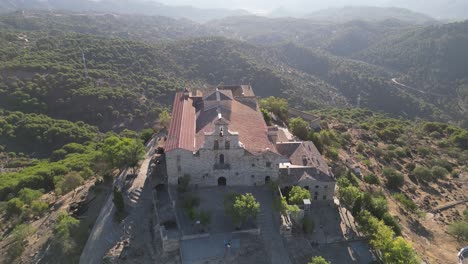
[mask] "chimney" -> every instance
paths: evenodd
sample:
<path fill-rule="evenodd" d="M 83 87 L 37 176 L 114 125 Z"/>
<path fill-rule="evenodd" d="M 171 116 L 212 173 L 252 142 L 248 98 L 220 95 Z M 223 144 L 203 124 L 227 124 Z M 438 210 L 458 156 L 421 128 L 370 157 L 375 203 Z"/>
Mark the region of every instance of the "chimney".
<path fill-rule="evenodd" d="M 184 99 L 188 99 L 188 98 L 190 94 L 189 90 L 186 88 L 184 90 Z"/>

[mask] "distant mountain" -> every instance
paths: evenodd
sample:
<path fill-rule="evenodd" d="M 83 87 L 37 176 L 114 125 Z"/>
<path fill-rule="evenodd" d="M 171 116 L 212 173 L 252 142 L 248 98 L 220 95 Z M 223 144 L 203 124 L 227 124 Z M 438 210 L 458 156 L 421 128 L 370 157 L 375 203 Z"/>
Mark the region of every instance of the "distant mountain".
<path fill-rule="evenodd" d="M 440 19 L 455 19 L 459 20 L 468 19 L 468 1 L 464 0 L 404 0 L 388 0 L 384 5 L 391 6 L 396 6 L 409 9 L 427 14 L 435 18 Z"/>
<path fill-rule="evenodd" d="M 396 20 L 388 20 L 375 22 L 359 21 L 352 21 L 344 23 L 336 23 L 294 18 L 270 18 L 255 16 L 241 16 L 211 21 L 207 26 L 212 28 L 213 31 L 218 31 L 216 34 L 232 38 L 248 41 L 258 45 L 266 45 L 279 44 L 291 41 L 304 46 L 316 49 L 322 49 L 330 52 L 336 55 L 347 56 L 353 53 L 358 52 L 369 47 L 386 36 L 391 35 L 398 34 L 414 27 L 416 25 Z"/>
<path fill-rule="evenodd" d="M 175 18 L 185 18 L 201 22 L 230 16 L 245 15 L 250 14 L 244 10 L 212 9 L 203 9 L 190 6 L 171 6 L 152 1 L 138 1 L 116 0 L 102 0 L 98 1 L 88 0 L 6 0 L 0 0 L 0 12 L 4 13 L 22 10 L 29 10 L 33 9 L 38 10 L 57 10 L 79 12 L 89 12 L 87 11 L 97 12 L 131 14 L 160 15 Z"/>
<path fill-rule="evenodd" d="M 397 20 L 409 23 L 420 24 L 435 23 L 436 20 L 424 14 L 411 11 L 407 9 L 391 7 L 358 6 L 346 6 L 348 7 L 324 9 L 307 15 L 306 17 L 315 20 L 322 21 L 341 22 L 341 23 L 355 20 L 372 21 Z"/>

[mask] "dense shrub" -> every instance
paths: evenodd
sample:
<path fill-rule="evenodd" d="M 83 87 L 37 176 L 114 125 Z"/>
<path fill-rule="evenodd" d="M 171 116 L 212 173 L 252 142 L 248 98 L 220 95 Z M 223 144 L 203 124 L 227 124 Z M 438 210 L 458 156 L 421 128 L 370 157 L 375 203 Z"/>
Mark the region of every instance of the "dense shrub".
<path fill-rule="evenodd" d="M 431 170 L 432 170 L 432 174 L 435 179 L 445 179 L 448 174 L 449 174 L 448 170 L 443 167 L 437 166 L 433 166 Z"/>
<path fill-rule="evenodd" d="M 366 183 L 376 185 L 380 185 L 380 181 L 378 177 L 378 176 L 374 175 L 376 174 L 371 173 L 367 175 L 363 178 Z"/>
<path fill-rule="evenodd" d="M 428 168 L 424 166 L 416 166 L 412 173 L 418 180 L 425 181 L 425 182 L 433 180 L 433 176 L 432 171 Z"/>
<path fill-rule="evenodd" d="M 404 184 L 405 182 L 404 175 L 400 173 L 394 169 L 388 167 L 383 169 L 383 174 L 384 176 L 387 180 L 387 186 L 392 189 L 397 189 L 401 188 Z"/>
<path fill-rule="evenodd" d="M 416 212 L 418 210 L 418 206 L 411 200 L 401 193 L 397 193 L 392 196 L 404 207 L 404 208 L 412 212 Z"/>

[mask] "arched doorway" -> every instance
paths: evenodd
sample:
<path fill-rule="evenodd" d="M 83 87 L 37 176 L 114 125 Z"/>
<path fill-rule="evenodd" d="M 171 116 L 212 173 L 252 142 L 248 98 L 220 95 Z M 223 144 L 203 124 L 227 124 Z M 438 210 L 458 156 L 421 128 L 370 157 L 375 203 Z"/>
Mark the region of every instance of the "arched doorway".
<path fill-rule="evenodd" d="M 265 179 L 265 183 L 268 183 L 270 180 L 270 176 L 266 176 Z"/>
<path fill-rule="evenodd" d="M 225 177 L 222 177 L 218 178 L 218 186 L 226 186 L 226 179 Z"/>
<path fill-rule="evenodd" d="M 225 160 L 224 158 L 224 154 L 220 154 L 219 157 L 219 162 L 220 164 L 224 164 Z"/>

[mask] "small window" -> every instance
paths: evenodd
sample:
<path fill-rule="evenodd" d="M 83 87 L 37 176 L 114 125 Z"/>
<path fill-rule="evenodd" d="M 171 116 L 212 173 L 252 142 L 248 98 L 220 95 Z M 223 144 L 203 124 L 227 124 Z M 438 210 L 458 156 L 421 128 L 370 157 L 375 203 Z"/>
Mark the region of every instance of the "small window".
<path fill-rule="evenodd" d="M 253 166 L 251 167 L 255 167 L 255 164 L 254 163 L 250 164 Z"/>
<path fill-rule="evenodd" d="M 251 175 L 251 178 L 255 178 L 255 176 L 253 175 Z"/>
<path fill-rule="evenodd" d="M 225 142 L 225 149 L 230 149 L 230 142 L 231 141 L 227 140 Z"/>
<path fill-rule="evenodd" d="M 314 196 L 314 200 L 317 200 L 318 197 L 316 196 Z"/>
<path fill-rule="evenodd" d="M 219 158 L 219 162 L 220 164 L 224 164 L 225 160 L 224 154 L 220 154 Z"/>
<path fill-rule="evenodd" d="M 323 195 L 323 200 L 326 200 L 327 198 L 327 196 L 325 195 Z"/>
<path fill-rule="evenodd" d="M 215 150 L 219 149 L 219 144 L 218 140 L 214 140 L 214 148 Z"/>
<path fill-rule="evenodd" d="M 176 157 L 178 162 L 179 160 L 180 162 L 180 155 L 178 155 Z"/>
<path fill-rule="evenodd" d="M 180 172 L 183 170 L 181 170 L 181 166 L 178 166 L 177 168 L 179 173 Z"/>
<path fill-rule="evenodd" d="M 316 185 L 315 188 L 319 188 L 319 185 Z"/>
<path fill-rule="evenodd" d="M 304 189 L 309 190 L 309 186 L 304 186 Z"/>
<path fill-rule="evenodd" d="M 318 196 L 318 192 L 314 192 L 316 193 L 313 195 Z"/>
<path fill-rule="evenodd" d="M 328 187 L 328 185 L 325 185 L 324 188 L 327 189 Z"/>
<path fill-rule="evenodd" d="M 271 162 L 267 161 L 266 163 L 266 167 L 270 168 L 272 164 Z"/>
<path fill-rule="evenodd" d="M 234 174 L 237 176 L 240 174 L 237 172 Z"/>

